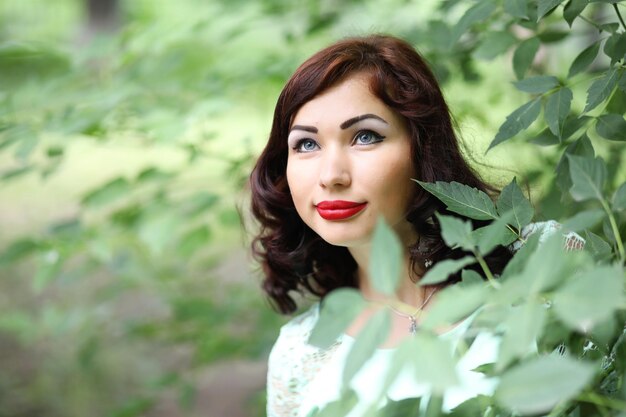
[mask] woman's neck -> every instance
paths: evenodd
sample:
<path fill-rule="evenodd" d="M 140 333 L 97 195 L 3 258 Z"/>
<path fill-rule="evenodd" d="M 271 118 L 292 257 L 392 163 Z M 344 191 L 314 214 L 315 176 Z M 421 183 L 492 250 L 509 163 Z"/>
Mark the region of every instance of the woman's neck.
<path fill-rule="evenodd" d="M 400 280 L 394 297 L 382 293 L 375 288 L 372 282 L 369 272 L 370 246 L 362 246 L 348 249 L 358 265 L 357 274 L 359 289 L 366 300 L 381 302 L 398 301 L 416 307 L 421 306 L 425 299 L 425 293 L 423 287 L 418 286 L 415 282 L 418 274 L 414 272 L 410 265 L 410 261 L 408 253 L 404 254 L 400 271 L 402 275 Z"/>

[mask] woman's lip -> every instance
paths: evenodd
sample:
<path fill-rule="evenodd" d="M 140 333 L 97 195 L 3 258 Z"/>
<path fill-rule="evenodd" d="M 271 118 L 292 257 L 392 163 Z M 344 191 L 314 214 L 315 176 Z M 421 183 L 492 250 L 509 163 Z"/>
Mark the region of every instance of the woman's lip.
<path fill-rule="evenodd" d="M 326 220 L 341 220 L 349 218 L 360 212 L 366 207 L 367 203 L 361 203 L 346 201 L 336 200 L 334 201 L 324 201 L 317 204 L 316 207 L 319 215 Z"/>

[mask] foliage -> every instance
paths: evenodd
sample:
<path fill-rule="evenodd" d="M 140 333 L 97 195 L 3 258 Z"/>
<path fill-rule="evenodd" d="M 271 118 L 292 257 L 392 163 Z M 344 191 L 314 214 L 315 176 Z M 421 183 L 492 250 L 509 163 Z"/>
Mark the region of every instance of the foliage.
<path fill-rule="evenodd" d="M 224 272 L 218 268 L 238 244 L 237 204 L 243 203 L 245 177 L 269 127 L 270 111 L 280 87 L 302 59 L 338 36 L 375 31 L 390 32 L 410 40 L 430 59 L 460 121 L 476 120 L 480 131 L 494 132 L 490 155 L 528 168 L 520 182 L 546 187 L 533 202 L 537 218 L 553 218 L 587 237 L 586 252 L 562 255 L 557 244 L 548 255 L 529 241 L 500 278 L 491 277 L 492 286 L 477 285 L 474 274 L 463 273 L 466 288 L 452 287 L 441 293 L 426 320 L 419 342 L 399 351 L 401 360 L 410 360 L 414 348 L 440 366 L 439 372 L 426 374 L 442 391 L 456 380 L 445 350 L 426 330 L 461 319 L 486 302 L 493 305 L 475 325 L 487 328 L 496 318 L 507 317 L 507 326 L 524 332 L 504 332 L 507 349 L 494 372 L 508 376 L 495 397 L 478 397 L 455 415 L 477 415 L 474 410 L 516 404 L 536 391 L 517 392 L 510 387 L 541 388 L 543 405 L 558 395 L 576 398 L 557 407 L 580 406 L 581 414 L 607 410 L 624 400 L 623 361 L 604 361 L 605 376 L 578 359 L 600 360 L 612 345 L 612 358 L 625 358 L 623 336 L 614 341 L 624 320 L 623 279 L 619 292 L 618 267 L 626 196 L 623 159 L 624 105 L 624 29 L 614 13 L 624 5 L 582 0 L 558 1 L 517 0 L 418 2 L 399 0 L 338 2 L 328 1 L 121 1 L 123 24 L 119 32 L 85 35 L 78 1 L 12 0 L 0 4 L 0 198 L 2 202 L 0 248 L 0 345 L 4 349 L 0 382 L 0 416 L 147 415 L 164 395 L 174 393 L 182 407 L 193 403 L 197 372 L 216 359 L 265 356 L 280 322 L 266 306 L 238 257 L 233 262 L 238 268 Z M 531 219 L 533 210 L 514 181 L 494 204 L 479 193 L 453 184 L 422 184 L 457 209 L 466 205 L 467 215 L 496 220 L 492 226 L 476 232 L 452 218 L 441 217 L 447 243 L 472 247 L 473 257 L 436 265 L 424 279 L 435 283 L 472 262 L 479 262 L 492 245 L 509 243 Z M 327 300 L 337 299 L 331 334 L 320 328 L 317 343 L 329 342 L 364 304 L 357 294 L 339 291 Z M 361 347 L 343 376 L 348 381 L 386 329 L 384 316 L 360 340 Z M 571 353 L 568 360 L 531 358 L 523 347 L 536 337 L 542 354 L 563 341 Z M 542 377 L 572 379 L 551 392 L 532 378 L 533 366 L 555 371 Z M 417 399 L 388 404 L 389 415 L 403 415 L 421 406 Z M 502 84 L 502 56 L 512 63 L 515 84 Z M 376 285 L 388 292 L 394 284 L 381 269 Z M 383 228 L 381 246 L 391 251 L 377 266 L 396 256 Z M 349 397 L 324 415 L 341 414 L 356 398 Z M 538 145 L 502 154 L 498 150 L 526 142 Z M 436 415 L 438 397 L 420 402 Z M 596 271 L 606 274 L 607 285 L 593 285 Z M 539 298 L 554 299 L 554 308 L 542 310 Z M 434 369 L 423 362 L 414 365 L 424 372 Z M 537 286 L 520 294 L 529 279 Z M 556 261 L 543 271 L 547 255 Z M 589 338 L 596 348 L 582 350 Z M 30 4 L 22 13 L 15 5 Z M 585 306 L 575 313 L 571 304 Z M 592 378 L 584 387 L 574 384 Z"/>
<path fill-rule="evenodd" d="M 566 416 L 623 416 L 626 409 L 626 258 L 623 237 L 626 227 L 624 208 L 624 114 L 626 110 L 626 25 L 622 19 L 623 3 L 618 1 L 507 0 L 500 2 L 485 0 L 476 2 L 446 1 L 440 7 L 447 12 L 467 7 L 457 21 L 433 20 L 427 24 L 441 36 L 436 46 L 446 45 L 454 61 L 471 62 L 475 59 L 491 59 L 510 50 L 516 89 L 530 95 L 526 103 L 513 110 L 501 125 L 488 148 L 500 147 L 513 138 L 524 138 L 536 146 L 555 148 L 556 158 L 550 168 L 549 196 L 538 202 L 539 207 L 554 204 L 548 211 L 562 223 L 562 230 L 540 243 L 537 236 L 524 233 L 536 212 L 514 178 L 494 201 L 481 191 L 456 183 L 418 183 L 446 204 L 449 211 L 474 219 L 491 220 L 491 225 L 473 231 L 471 223 L 452 216 L 437 215 L 445 244 L 451 247 L 461 247 L 473 255 L 459 260 L 445 260 L 433 266 L 419 282 L 423 285 L 439 283 L 468 265 L 479 263 L 486 281 L 470 270 L 462 272 L 463 282 L 444 288 L 424 317 L 417 335 L 399 344 L 394 360 L 383 379 L 387 388 L 402 367 L 415 369 L 417 379 L 431 386 L 431 395 L 399 402 L 389 401 L 383 409 L 377 409 L 385 391 L 367 415 L 398 415 L 398 409 L 414 410 L 401 415 L 417 415 L 419 410 L 429 416 L 508 416 L 519 415 Z M 456 370 L 449 367 L 460 359 L 448 340 L 437 337 L 438 331 L 471 316 L 464 338 L 469 347 L 480 333 L 494 334 L 501 342 L 496 361 L 478 370 L 497 383 L 492 394 L 472 397 L 452 410 L 442 408 L 445 393 L 458 384 Z M 311 342 L 334 341 L 350 321 L 367 303 L 353 291 L 346 290 L 330 295 L 334 305 L 343 305 L 346 310 L 323 308 Z M 380 224 L 376 232 L 372 251 L 380 260 L 374 271 L 378 287 L 393 295 L 398 270 L 390 266 L 397 257 L 386 225 Z M 591 43 L 580 46 L 580 52 L 568 68 L 545 68 L 539 54 L 550 54 L 556 44 L 577 45 L 574 31 L 567 28 L 581 22 L 594 28 Z M 509 246 L 514 240 L 524 244 L 500 276 L 493 275 L 483 258 L 498 245 Z M 355 375 L 354 363 L 363 364 L 372 352 L 372 334 L 355 339 L 345 372 Z M 338 406 L 347 414 L 353 402 L 341 399 L 312 415 L 333 416 Z M 564 236 L 574 230 L 586 236 L 585 250 L 576 250 Z M 376 320 L 377 344 L 386 340 L 385 323 Z M 610 13 L 613 18 L 609 23 L 596 20 Z M 419 367 L 424 358 L 428 358 L 429 367 Z M 349 393 L 349 378 L 343 385 Z"/>

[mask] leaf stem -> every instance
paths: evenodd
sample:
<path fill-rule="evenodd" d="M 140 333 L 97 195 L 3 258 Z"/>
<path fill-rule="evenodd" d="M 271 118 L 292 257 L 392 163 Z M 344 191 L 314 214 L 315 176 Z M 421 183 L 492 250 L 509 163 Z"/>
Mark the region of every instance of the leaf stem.
<path fill-rule="evenodd" d="M 579 395 L 576 399 L 580 401 L 596 405 L 600 407 L 606 408 L 607 407 L 616 410 L 622 410 L 626 409 L 626 401 L 624 401 L 599 395 L 594 392 L 587 392 Z"/>
<path fill-rule="evenodd" d="M 613 6 L 618 17 L 624 29 L 626 30 L 626 24 L 624 21 L 623 17 L 622 17 L 620 12 L 616 3 L 614 3 Z"/>
<path fill-rule="evenodd" d="M 473 250 L 474 254 L 486 277 L 491 286 L 495 288 L 500 288 L 500 283 L 496 281 L 494 277 L 487 264 L 482 256 L 478 251 L 479 250 Z"/>
<path fill-rule="evenodd" d="M 605 200 L 601 197 L 600 201 L 604 209 L 608 216 L 612 231 L 614 235 L 616 242 L 619 254 L 620 260 L 622 265 L 626 262 L 626 252 L 624 248 L 620 232 L 618 227 L 614 216 L 612 211 Z"/>
<path fill-rule="evenodd" d="M 592 21 L 586 17 L 581 14 L 578 17 L 582 19 L 584 21 L 588 23 L 593 26 L 600 31 L 602 31 L 600 25 Z"/>

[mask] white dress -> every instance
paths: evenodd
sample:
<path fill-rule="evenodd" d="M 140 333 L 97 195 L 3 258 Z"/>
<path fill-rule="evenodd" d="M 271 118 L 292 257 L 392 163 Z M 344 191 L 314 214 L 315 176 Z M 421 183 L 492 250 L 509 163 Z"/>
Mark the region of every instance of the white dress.
<path fill-rule="evenodd" d="M 305 417 L 340 397 L 342 374 L 346 360 L 355 339 L 344 333 L 326 350 L 308 344 L 308 339 L 319 317 L 319 302 L 305 312 L 295 317 L 283 326 L 269 357 L 267 383 L 267 417 Z M 466 400 L 480 394 L 491 395 L 496 385 L 496 380 L 473 370 L 481 365 L 496 362 L 500 339 L 488 333 L 481 333 L 476 338 L 469 349 L 461 356 L 456 368 L 459 385 L 446 391 L 444 398 L 444 409 L 450 410 Z M 350 386 L 358 397 L 358 402 L 347 417 L 359 417 L 379 399 L 384 377 L 390 364 L 394 349 L 377 349 L 351 381 Z M 406 398 L 428 397 L 430 393 L 429 387 L 419 380 L 419 376 L 406 371 L 401 373 L 386 393 L 389 399 L 396 401 Z M 541 232 L 540 242 L 560 228 L 559 223 L 551 222 L 530 224 L 522 233 L 524 237 L 536 232 Z M 474 314 L 449 331 L 439 336 L 451 342 L 452 348 L 460 340 L 476 315 Z M 565 249 L 580 249 L 585 242 L 580 236 L 570 233 L 565 236 Z M 376 405 L 384 406 L 384 401 Z"/>

